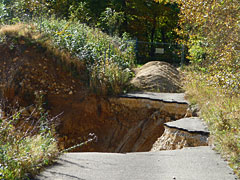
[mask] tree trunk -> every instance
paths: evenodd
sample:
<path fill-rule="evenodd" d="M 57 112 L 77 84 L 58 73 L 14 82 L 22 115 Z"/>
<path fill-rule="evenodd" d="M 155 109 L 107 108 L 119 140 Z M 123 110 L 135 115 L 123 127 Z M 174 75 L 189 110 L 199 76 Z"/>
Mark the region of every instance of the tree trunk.
<path fill-rule="evenodd" d="M 156 30 L 156 16 L 154 16 L 153 25 L 151 31 L 150 40 L 151 44 L 150 57 L 153 58 L 154 56 L 155 51 L 153 50 L 155 50 L 154 41 L 155 34 Z"/>

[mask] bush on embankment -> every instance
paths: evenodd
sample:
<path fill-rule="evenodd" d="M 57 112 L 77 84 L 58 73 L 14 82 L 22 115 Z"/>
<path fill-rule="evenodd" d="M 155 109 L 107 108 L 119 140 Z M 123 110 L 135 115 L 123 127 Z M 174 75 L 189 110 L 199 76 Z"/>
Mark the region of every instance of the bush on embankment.
<path fill-rule="evenodd" d="M 1 27 L 1 41 L 4 41 L 5 37 L 12 38 L 13 41 L 20 38 L 24 38 L 28 39 L 28 42 L 37 43 L 44 48 L 47 48 L 62 64 L 66 65 L 68 70 L 74 75 L 84 74 L 87 71 L 86 79 L 86 83 L 93 92 L 103 95 L 116 95 L 127 91 L 130 86 L 130 80 L 134 74 L 132 68 L 135 63 L 134 42 L 129 40 L 124 34 L 123 38 L 116 37 L 112 37 L 102 32 L 98 29 L 91 28 L 76 21 L 70 20 L 59 20 L 52 18 L 50 19 L 43 19 L 41 24 L 33 22 L 34 25 L 24 24 L 6 25 Z M 82 71 L 83 66 L 86 68 Z"/>
<path fill-rule="evenodd" d="M 86 66 L 88 72 L 89 78 L 89 83 L 90 87 L 94 92 L 102 94 L 119 94 L 127 90 L 129 85 L 129 81 L 132 77 L 133 73 L 131 69 L 134 65 L 135 61 L 134 44 L 132 41 L 126 41 L 129 40 L 125 37 L 121 38 L 117 37 L 112 37 L 102 32 L 98 29 L 91 28 L 85 25 L 73 20 L 57 20 L 53 18 L 51 19 L 44 19 L 40 26 L 39 24 L 37 29 L 41 29 L 45 35 L 51 39 L 51 45 L 53 45 L 53 48 L 70 53 L 72 57 L 70 60 L 74 66 L 74 59 L 78 61 L 83 62 Z"/>

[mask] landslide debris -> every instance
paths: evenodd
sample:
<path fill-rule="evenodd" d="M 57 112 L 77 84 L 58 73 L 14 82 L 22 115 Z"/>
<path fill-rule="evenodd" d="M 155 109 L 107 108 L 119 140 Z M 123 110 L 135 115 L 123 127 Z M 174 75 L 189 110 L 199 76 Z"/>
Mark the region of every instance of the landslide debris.
<path fill-rule="evenodd" d="M 90 93 L 86 84 L 86 69 L 82 66 L 78 66 L 78 75 L 74 74 L 71 68 L 71 57 L 67 57 L 66 62 L 62 56 L 58 56 L 29 35 L 22 35 L 11 33 L 3 39 L 5 40 L 0 42 L 0 98 L 4 97 L 14 103 L 18 102 L 22 108 L 36 103 L 36 94 L 45 96 L 43 100 L 46 109 L 53 118 L 61 114 L 59 125 L 57 129 L 58 137 L 60 148 L 67 148 L 87 140 L 88 133 L 95 133 L 98 137 L 98 141 L 92 144 L 73 150 L 78 151 L 126 152 L 139 151 L 149 151 L 152 145 L 164 131 L 163 122 L 172 121 L 184 117 L 187 109 L 187 104 L 183 104 L 158 102 L 148 102 L 148 100 L 138 100 L 119 98 L 101 97 Z M 29 107 L 24 113 L 28 115 L 35 111 Z M 17 31 L 18 26 L 13 26 L 12 31 Z M 177 74 L 177 70 L 171 69 L 172 74 Z M 156 62 L 156 64 L 166 64 L 162 62 Z M 168 69 L 168 64 L 165 69 Z"/>

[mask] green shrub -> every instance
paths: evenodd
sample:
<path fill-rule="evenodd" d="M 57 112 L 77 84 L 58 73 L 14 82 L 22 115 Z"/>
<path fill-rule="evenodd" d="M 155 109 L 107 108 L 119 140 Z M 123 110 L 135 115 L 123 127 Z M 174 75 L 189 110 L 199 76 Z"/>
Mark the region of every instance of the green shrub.
<path fill-rule="evenodd" d="M 135 62 L 134 43 L 130 41 L 126 41 L 126 38 L 113 37 L 109 36 L 98 29 L 94 29 L 87 26 L 76 21 L 57 20 L 53 18 L 51 19 L 44 19 L 41 25 L 42 30 L 50 37 L 55 48 L 66 51 L 71 53 L 72 57 L 76 58 L 80 61 L 84 62 L 88 70 L 89 76 L 89 80 L 90 88 L 94 91 L 96 91 L 101 94 L 115 94 L 122 93 L 129 86 L 127 85 L 133 74 L 131 70 Z M 38 27 L 40 30 L 40 25 Z"/>
<path fill-rule="evenodd" d="M 203 63 L 206 57 L 205 46 L 203 45 L 203 41 L 202 41 L 199 39 L 190 39 L 189 42 L 190 40 L 189 47 L 189 55 L 188 59 L 189 58 L 191 63 L 195 66 L 201 66 Z"/>
<path fill-rule="evenodd" d="M 182 29 L 178 31 L 178 35 L 182 35 L 189 46 L 190 52 L 190 57 L 195 66 L 201 70 L 208 72 L 211 75 L 207 77 L 211 84 L 215 84 L 217 88 L 225 89 L 225 92 L 230 94 L 240 94 L 240 78 L 239 80 L 240 56 L 239 46 L 240 38 L 240 28 L 239 24 L 240 20 L 240 0 L 218 0 L 214 1 L 196 0 L 193 4 L 193 0 L 174 0 L 174 2 L 178 3 L 181 10 L 179 17 L 179 24 Z M 202 4 L 202 6 L 196 6 L 196 4 Z"/>
<path fill-rule="evenodd" d="M 41 1 L 18 0 L 0 0 L 0 25 L 13 24 L 23 22 L 28 22 L 33 20 L 31 19 L 39 20 L 40 22 L 41 17 L 46 16 L 47 16 L 50 10 L 48 6 L 49 4 L 45 2 Z"/>

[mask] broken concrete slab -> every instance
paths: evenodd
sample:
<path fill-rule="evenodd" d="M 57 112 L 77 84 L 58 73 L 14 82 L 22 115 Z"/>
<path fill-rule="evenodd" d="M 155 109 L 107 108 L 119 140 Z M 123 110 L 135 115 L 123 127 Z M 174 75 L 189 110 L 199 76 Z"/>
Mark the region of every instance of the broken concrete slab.
<path fill-rule="evenodd" d="M 189 104 L 187 100 L 184 98 L 185 94 L 183 93 L 163 93 L 145 92 L 138 92 L 136 93 L 129 93 L 122 95 L 119 96 L 121 97 L 128 98 L 145 99 L 153 100 L 157 101 L 161 101 L 171 103 L 188 104 Z"/>
<path fill-rule="evenodd" d="M 185 131 L 189 132 L 194 133 L 206 134 L 209 135 L 209 131 L 206 125 L 203 121 L 203 120 L 198 117 L 192 117 L 188 118 L 183 118 L 179 120 L 166 123 L 164 125 L 168 127 L 169 128 L 174 128 Z"/>
<path fill-rule="evenodd" d="M 189 118 L 185 118 L 178 120 L 170 122 L 164 124 L 164 128 L 165 128 L 163 135 L 157 139 L 157 140 L 153 145 L 151 151 L 173 150 L 180 149 L 187 147 L 208 146 L 208 142 L 209 134 L 210 134 L 205 124 L 200 118 L 196 117 L 193 117 Z"/>

